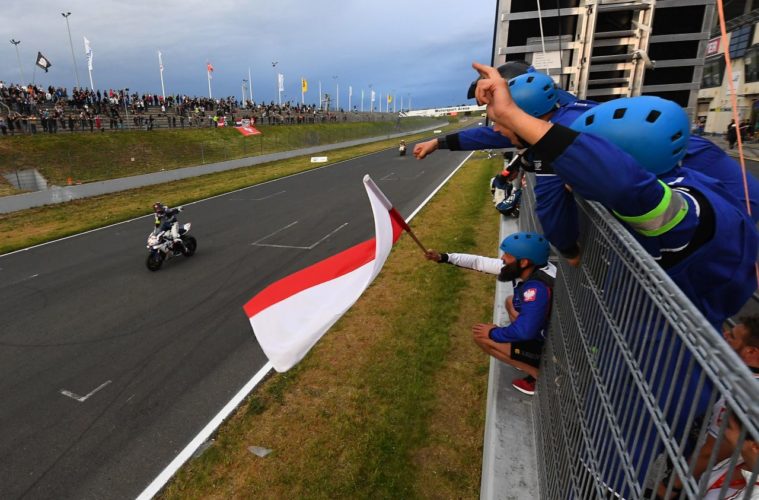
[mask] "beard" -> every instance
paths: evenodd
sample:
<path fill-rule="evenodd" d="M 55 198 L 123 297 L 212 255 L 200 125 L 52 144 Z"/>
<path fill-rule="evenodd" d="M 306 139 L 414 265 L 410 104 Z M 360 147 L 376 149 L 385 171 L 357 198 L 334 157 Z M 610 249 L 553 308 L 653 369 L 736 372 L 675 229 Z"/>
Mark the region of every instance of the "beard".
<path fill-rule="evenodd" d="M 502 282 L 512 281 L 518 278 L 521 274 L 524 269 L 520 267 L 518 262 L 512 262 L 514 263 L 504 265 L 501 270 L 499 274 L 497 279 Z"/>

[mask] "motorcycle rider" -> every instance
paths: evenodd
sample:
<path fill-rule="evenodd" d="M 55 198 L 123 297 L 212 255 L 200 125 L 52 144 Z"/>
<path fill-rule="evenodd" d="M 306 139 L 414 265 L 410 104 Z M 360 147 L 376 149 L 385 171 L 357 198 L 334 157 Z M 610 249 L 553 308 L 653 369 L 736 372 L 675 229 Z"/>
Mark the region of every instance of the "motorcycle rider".
<path fill-rule="evenodd" d="M 163 231 L 170 231 L 174 246 L 180 249 L 184 250 L 184 244 L 181 239 L 179 233 L 178 221 L 176 215 L 183 210 L 183 207 L 170 208 L 161 202 L 156 202 L 153 206 L 155 217 L 155 226 L 159 228 Z"/>
<path fill-rule="evenodd" d="M 399 147 L 399 151 L 400 155 L 405 155 L 406 151 L 406 145 L 405 140 L 401 140 L 400 143 Z"/>

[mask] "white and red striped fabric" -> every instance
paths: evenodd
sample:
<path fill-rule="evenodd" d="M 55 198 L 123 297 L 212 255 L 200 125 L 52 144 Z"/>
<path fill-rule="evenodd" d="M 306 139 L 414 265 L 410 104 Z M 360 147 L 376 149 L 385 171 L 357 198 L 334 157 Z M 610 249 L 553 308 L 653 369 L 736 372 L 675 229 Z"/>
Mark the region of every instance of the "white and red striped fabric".
<path fill-rule="evenodd" d="M 375 224 L 375 237 L 319 262 L 271 284 L 245 304 L 244 309 L 260 345 L 278 373 L 286 371 L 299 362 L 327 331 L 356 301 L 379 273 L 402 229 L 408 228 L 405 221 L 367 174 L 363 180 L 372 208 Z"/>

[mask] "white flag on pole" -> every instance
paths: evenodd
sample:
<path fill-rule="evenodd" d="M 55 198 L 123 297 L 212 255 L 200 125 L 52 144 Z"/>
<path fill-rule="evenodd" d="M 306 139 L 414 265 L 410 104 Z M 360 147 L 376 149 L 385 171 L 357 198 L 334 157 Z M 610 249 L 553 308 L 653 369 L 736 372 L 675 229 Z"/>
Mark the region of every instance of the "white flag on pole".
<path fill-rule="evenodd" d="M 83 37 L 84 40 L 85 54 L 87 58 L 88 68 L 89 72 L 93 70 L 93 50 L 92 52 L 90 41 L 85 37 Z"/>
<path fill-rule="evenodd" d="M 278 73 L 278 91 L 280 92 L 284 92 L 284 75 L 280 73 Z"/>
<path fill-rule="evenodd" d="M 352 88 L 352 86 L 349 86 L 349 94 L 348 92 L 349 97 L 352 97 L 353 93 Z"/>
<path fill-rule="evenodd" d="M 400 236 L 403 227 L 408 225 L 367 174 L 364 178 L 364 183 L 374 216 L 375 237 L 310 266 L 271 284 L 246 303 L 244 308 L 260 346 L 278 372 L 286 371 L 299 362 L 336 321 L 354 304 L 380 271 L 394 243 Z"/>
<path fill-rule="evenodd" d="M 158 51 L 159 67 L 160 71 L 163 72 L 164 68 L 162 61 L 162 54 L 160 50 Z"/>

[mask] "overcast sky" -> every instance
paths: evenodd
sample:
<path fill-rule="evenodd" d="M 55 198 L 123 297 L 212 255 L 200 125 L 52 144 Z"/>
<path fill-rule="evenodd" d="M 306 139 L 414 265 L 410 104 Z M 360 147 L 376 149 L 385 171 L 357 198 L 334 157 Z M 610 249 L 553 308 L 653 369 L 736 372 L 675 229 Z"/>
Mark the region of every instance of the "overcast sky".
<path fill-rule="evenodd" d="M 60 12 L 71 12 L 69 19 L 80 84 L 90 86 L 82 37 L 89 38 L 93 51 L 93 78 L 96 89 L 124 88 L 161 93 L 157 51 L 163 52 L 165 92 L 207 96 L 206 60 L 214 66 L 212 89 L 214 97 L 233 95 L 240 98 L 242 81 L 251 67 L 254 100 L 277 101 L 276 72 L 285 75 L 283 99 L 300 100 L 300 77 L 307 79 L 309 87 L 305 102 L 317 102 L 319 80 L 324 92 L 335 93 L 336 82 L 340 86 L 340 106 L 347 109 L 349 85 L 353 87 L 352 105 L 360 106 L 361 90 L 365 90 L 365 105 L 368 109 L 369 85 L 384 96 L 389 92 L 406 103 L 411 94 L 413 109 L 466 103 L 466 88 L 476 76 L 470 66 L 472 61 L 490 62 L 496 0 L 386 0 L 374 2 L 357 0 L 63 0 L 3 0 L 0 12 L 0 30 L 4 35 L 0 51 L 0 80 L 16 83 L 22 81 L 12 39 L 20 40 L 21 68 L 27 81 L 31 81 L 38 50 L 53 63 L 48 73 L 36 68 L 37 84 L 73 87 L 76 83 L 66 23 Z"/>

